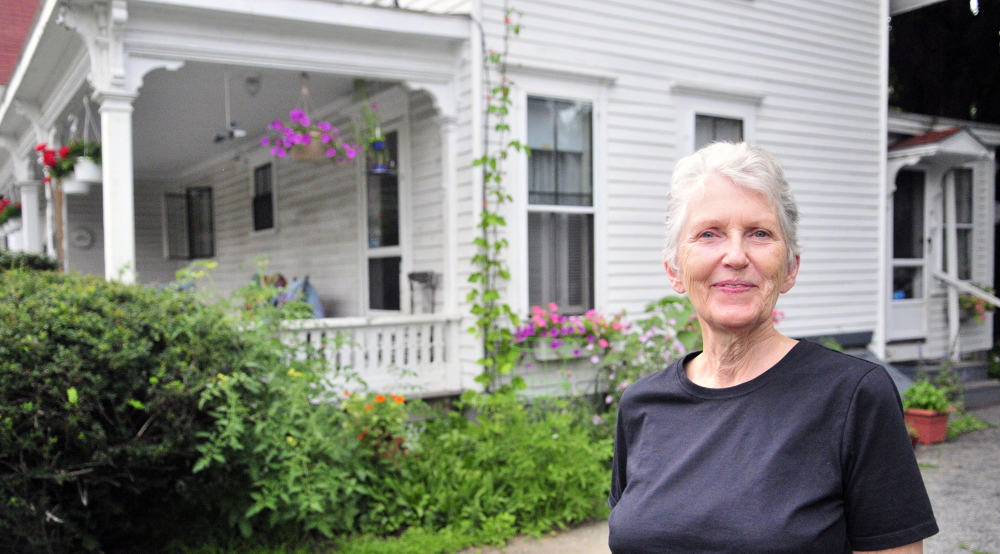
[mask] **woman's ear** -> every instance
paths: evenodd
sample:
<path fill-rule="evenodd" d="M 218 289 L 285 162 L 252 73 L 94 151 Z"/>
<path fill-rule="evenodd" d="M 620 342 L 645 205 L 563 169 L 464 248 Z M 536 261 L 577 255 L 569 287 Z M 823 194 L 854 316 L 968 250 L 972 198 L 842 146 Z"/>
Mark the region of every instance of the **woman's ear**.
<path fill-rule="evenodd" d="M 670 267 L 669 263 L 664 262 L 664 266 L 668 275 L 672 287 L 678 294 L 684 294 L 686 290 L 681 277 L 681 274 Z"/>
<path fill-rule="evenodd" d="M 800 263 L 800 256 L 796 255 L 793 263 L 790 267 L 782 284 L 780 292 L 785 293 L 791 289 L 795 283 Z"/>

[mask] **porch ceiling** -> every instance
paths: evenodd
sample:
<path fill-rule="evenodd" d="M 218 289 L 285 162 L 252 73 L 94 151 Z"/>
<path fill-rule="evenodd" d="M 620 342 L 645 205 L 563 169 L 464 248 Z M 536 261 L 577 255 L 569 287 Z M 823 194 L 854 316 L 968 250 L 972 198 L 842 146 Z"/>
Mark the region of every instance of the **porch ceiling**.
<path fill-rule="evenodd" d="M 156 70 L 146 76 L 139 96 L 134 103 L 133 129 L 134 167 L 138 178 L 170 178 L 203 161 L 256 144 L 267 132 L 267 127 L 274 119 L 287 118 L 288 111 L 295 107 L 301 95 L 299 72 L 292 70 L 266 69 L 241 66 L 229 66 L 231 114 L 239 129 L 246 130 L 246 137 L 214 142 L 216 134 L 227 130 L 224 108 L 224 65 L 189 62 L 176 71 Z M 309 73 L 310 102 L 318 109 L 351 95 L 353 80 L 351 76 Z M 245 84 L 247 77 L 259 77 L 260 89 L 252 96 Z"/>

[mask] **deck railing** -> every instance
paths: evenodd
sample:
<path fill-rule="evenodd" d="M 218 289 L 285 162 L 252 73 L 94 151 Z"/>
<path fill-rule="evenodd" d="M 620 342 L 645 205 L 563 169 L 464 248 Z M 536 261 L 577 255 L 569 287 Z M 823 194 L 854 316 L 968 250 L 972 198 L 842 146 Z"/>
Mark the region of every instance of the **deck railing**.
<path fill-rule="evenodd" d="M 440 396 L 460 392 L 460 370 L 457 357 L 459 317 L 442 314 L 410 315 L 315 319 L 288 322 L 285 326 L 286 332 L 311 346 L 317 354 L 327 360 L 335 380 L 342 379 L 349 388 L 353 379 L 358 378 L 372 391 L 407 393 L 412 396 Z M 341 332 L 350 340 L 339 341 L 334 337 Z"/>

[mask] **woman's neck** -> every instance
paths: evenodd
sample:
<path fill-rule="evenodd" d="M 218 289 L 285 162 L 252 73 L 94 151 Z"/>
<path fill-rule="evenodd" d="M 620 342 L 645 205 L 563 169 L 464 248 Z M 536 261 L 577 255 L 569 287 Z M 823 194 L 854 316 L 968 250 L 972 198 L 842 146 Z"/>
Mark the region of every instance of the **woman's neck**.
<path fill-rule="evenodd" d="M 704 348 L 702 353 L 690 361 L 685 368 L 688 377 L 693 383 L 708 388 L 720 388 L 731 387 L 748 381 L 762 374 L 779 361 L 793 348 L 797 341 L 780 334 L 770 324 L 748 333 L 738 334 L 715 331 L 705 325 L 703 329 Z"/>

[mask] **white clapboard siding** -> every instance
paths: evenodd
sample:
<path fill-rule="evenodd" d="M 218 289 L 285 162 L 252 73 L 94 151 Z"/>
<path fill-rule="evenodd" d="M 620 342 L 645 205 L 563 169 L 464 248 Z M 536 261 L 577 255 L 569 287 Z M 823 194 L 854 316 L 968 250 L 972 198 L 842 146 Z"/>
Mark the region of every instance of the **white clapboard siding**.
<path fill-rule="evenodd" d="M 86 195 L 64 195 L 66 206 L 66 215 L 65 227 L 69 237 L 80 231 L 89 232 L 94 236 L 90 248 L 80 248 L 71 238 L 66 241 L 66 251 L 69 270 L 83 274 L 104 275 L 103 205 L 102 196 L 102 186 L 91 185 L 90 190 Z M 142 223 L 137 213 L 137 224 Z"/>
<path fill-rule="evenodd" d="M 472 0 L 399 0 L 399 6 L 406 9 L 447 14 L 466 14 L 471 12 L 473 3 Z"/>
<path fill-rule="evenodd" d="M 793 335 L 875 330 L 878 286 L 878 218 L 880 107 L 879 47 L 882 28 L 878 1 L 764 2 L 711 0 L 627 1 L 581 0 L 573 3 L 556 0 L 523 0 L 518 3 L 524 29 L 511 45 L 510 63 L 526 66 L 559 67 L 570 73 L 579 68 L 615 77 L 597 135 L 606 137 L 605 181 L 595 185 L 606 188 L 605 235 L 595 240 L 608 262 L 604 311 L 639 311 L 649 301 L 671 293 L 660 262 L 664 211 L 671 170 L 681 148 L 678 134 L 686 116 L 671 88 L 677 82 L 749 91 L 764 98 L 755 111 L 754 141 L 775 153 L 783 163 L 802 210 L 800 237 L 804 252 L 799 284 L 778 303 L 787 314 L 781 330 Z M 488 47 L 498 47 L 503 4 L 496 0 L 481 3 Z"/>
<path fill-rule="evenodd" d="M 436 113 L 431 100 L 426 94 L 417 93 L 410 96 L 411 140 L 411 192 L 409 209 L 411 213 L 412 231 L 411 235 L 412 259 L 410 266 L 414 272 L 434 272 L 438 277 L 438 284 L 434 296 L 433 313 L 440 313 L 444 306 L 444 296 L 442 275 L 444 268 L 444 200 L 441 136 L 439 125 L 435 120 Z M 415 305 L 419 311 L 419 298 Z"/>

